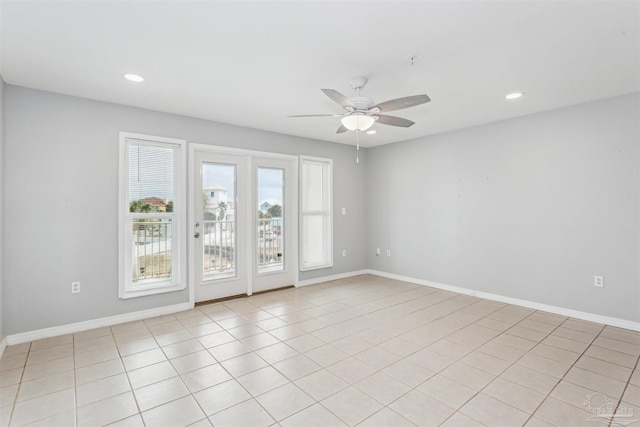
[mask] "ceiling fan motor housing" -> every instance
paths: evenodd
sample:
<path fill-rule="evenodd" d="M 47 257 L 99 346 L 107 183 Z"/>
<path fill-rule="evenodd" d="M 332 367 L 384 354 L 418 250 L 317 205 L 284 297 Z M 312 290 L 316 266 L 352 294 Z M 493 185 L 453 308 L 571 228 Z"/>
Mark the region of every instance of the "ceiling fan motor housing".
<path fill-rule="evenodd" d="M 374 105 L 375 105 L 374 101 L 371 98 L 365 97 L 356 96 L 351 98 L 350 99 L 356 107 L 356 111 L 366 111 Z"/>
<path fill-rule="evenodd" d="M 360 96 L 360 91 L 366 84 L 368 80 L 364 77 L 353 77 L 350 82 L 352 87 L 356 92 L 356 97 L 349 98 L 334 89 L 320 89 L 323 93 L 346 110 L 345 114 L 330 114 L 308 115 L 290 116 L 293 117 L 321 117 L 326 116 L 341 117 L 341 126 L 338 128 L 337 133 L 343 133 L 349 130 L 363 131 L 369 128 L 376 122 L 389 126 L 404 127 L 409 127 L 416 123 L 412 121 L 399 117 L 384 115 L 378 113 L 393 111 L 407 108 L 423 104 L 430 101 L 429 97 L 425 94 L 419 95 L 407 96 L 390 100 L 377 104 L 370 98 Z"/>

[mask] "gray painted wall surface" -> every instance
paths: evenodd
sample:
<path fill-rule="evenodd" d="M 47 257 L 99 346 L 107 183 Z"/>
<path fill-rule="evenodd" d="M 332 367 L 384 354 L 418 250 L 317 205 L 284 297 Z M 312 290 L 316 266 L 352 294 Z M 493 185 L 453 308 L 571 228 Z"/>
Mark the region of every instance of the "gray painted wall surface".
<path fill-rule="evenodd" d="M 4 303 L 4 233 L 5 225 L 4 218 L 5 204 L 4 200 L 5 188 L 4 184 L 5 168 L 4 156 L 5 144 L 5 117 L 4 102 L 5 84 L 0 74 L 0 341 L 2 341 L 6 335 L 5 332 L 5 323 L 4 318 L 5 314 Z"/>
<path fill-rule="evenodd" d="M 367 268 L 635 321 L 640 321 L 640 99 L 636 94 L 362 151 L 361 164 L 355 165 L 353 147 L 298 138 L 185 117 L 47 93 L 8 85 L 3 87 L 5 103 L 5 199 L 4 274 L 0 289 L 4 289 L 4 333 L 13 334 L 188 301 L 186 291 L 127 300 L 117 299 L 117 269 L 118 131 L 124 131 L 184 139 L 193 142 L 289 154 L 301 154 L 334 158 L 334 268 L 301 273 L 302 280 Z M 605 276 L 605 289 L 596 289 L 591 285 L 595 274 Z M 82 293 L 71 296 L 69 287 L 72 280 L 82 281 Z M 391 257 L 373 255 L 376 247 L 393 250 Z M 348 216 L 340 215 L 341 207 L 347 207 Z M 341 249 L 347 249 L 349 256 L 343 259 Z"/>
<path fill-rule="evenodd" d="M 369 268 L 425 280 L 640 322 L 640 95 L 629 95 L 372 149 L 367 151 L 367 256 Z M 604 275 L 604 289 L 593 287 L 593 275 Z M 375 257 L 376 247 L 392 250 L 392 257 Z"/>
<path fill-rule="evenodd" d="M 122 131 L 184 139 L 191 142 L 297 155 L 301 154 L 332 158 L 334 162 L 334 267 L 299 274 L 301 280 L 366 269 L 364 208 L 365 167 L 355 164 L 354 147 L 299 138 L 185 117 L 65 96 L 7 85 L 5 89 L 6 111 L 6 265 L 5 284 L 6 334 L 13 334 L 189 301 L 187 291 L 123 300 L 118 299 L 117 203 L 118 199 L 118 133 Z M 78 294 L 70 294 L 70 282 L 81 281 L 82 291 Z M 342 207 L 347 207 L 348 216 L 339 214 Z M 341 249 L 347 249 L 348 257 L 341 257 Z"/>

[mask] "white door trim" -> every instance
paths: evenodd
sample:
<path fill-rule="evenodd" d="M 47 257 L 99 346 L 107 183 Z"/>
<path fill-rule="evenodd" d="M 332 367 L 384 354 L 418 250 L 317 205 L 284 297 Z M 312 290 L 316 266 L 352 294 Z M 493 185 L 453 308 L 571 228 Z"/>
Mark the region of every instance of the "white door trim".
<path fill-rule="evenodd" d="M 193 211 L 195 196 L 194 192 L 195 184 L 194 171 L 196 167 L 196 151 L 225 154 L 245 155 L 250 162 L 253 157 L 271 158 L 292 161 L 298 168 L 298 156 L 229 147 L 188 142 L 188 169 L 187 214 L 189 219 L 186 221 L 188 229 L 187 231 L 188 241 L 187 245 L 188 269 L 189 303 L 193 306 L 195 302 L 195 256 L 194 252 L 195 244 L 194 240 L 195 216 Z M 295 235 L 293 253 L 295 254 L 292 268 L 295 268 L 294 286 L 298 287 L 298 237 L 298 227 L 294 226 L 292 231 Z M 252 282 L 254 275 L 253 255 L 249 260 L 247 280 L 247 295 L 252 295 L 253 291 Z M 254 185 L 250 185 L 246 195 L 247 206 L 253 206 Z M 248 248 L 252 248 L 254 238 L 253 233 L 247 233 L 246 242 Z M 247 171 L 249 182 L 251 182 L 252 167 L 248 167 Z"/>
<path fill-rule="evenodd" d="M 258 189 L 258 178 L 256 172 L 259 167 L 269 168 L 273 167 L 277 169 L 281 168 L 285 171 L 284 182 L 285 190 L 283 195 L 284 217 L 285 224 L 293 224 L 293 226 L 285 225 L 284 236 L 285 259 L 284 270 L 277 272 L 259 274 L 255 261 L 257 257 L 257 248 L 256 233 L 250 233 L 252 240 L 250 248 L 253 252 L 252 283 L 257 288 L 261 285 L 265 285 L 264 281 L 269 281 L 268 277 L 272 275 L 288 276 L 292 279 L 289 283 L 297 287 L 299 262 L 298 231 L 299 218 L 298 211 L 299 202 L 298 183 L 299 178 L 298 169 L 298 156 L 279 157 L 256 155 L 251 157 L 251 167 L 253 176 L 252 189 L 252 203 L 248 206 L 255 206 Z M 256 208 L 251 213 L 253 225 L 257 224 Z M 277 163 L 269 161 L 277 161 Z"/>

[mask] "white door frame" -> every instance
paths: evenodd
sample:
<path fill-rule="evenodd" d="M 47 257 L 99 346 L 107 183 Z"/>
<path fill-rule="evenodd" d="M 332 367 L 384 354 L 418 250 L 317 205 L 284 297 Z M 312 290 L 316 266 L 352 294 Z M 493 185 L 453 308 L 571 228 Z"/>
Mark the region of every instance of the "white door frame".
<path fill-rule="evenodd" d="M 187 213 L 188 217 L 187 226 L 188 242 L 187 246 L 188 264 L 189 302 L 190 306 L 195 306 L 195 268 L 195 239 L 194 235 L 195 225 L 195 216 L 193 211 L 195 196 L 194 192 L 195 186 L 194 170 L 197 169 L 195 151 L 205 151 L 213 153 L 243 155 L 251 161 L 253 157 L 270 158 L 292 161 L 295 166 L 294 170 L 295 184 L 294 192 L 296 199 L 298 195 L 297 185 L 298 175 L 298 156 L 212 145 L 197 143 L 188 143 L 189 165 L 187 173 L 188 177 L 188 206 Z M 299 279 L 297 274 L 299 265 L 298 236 L 298 224 L 293 224 L 290 231 L 293 235 L 292 243 L 293 247 L 288 249 L 292 254 L 290 267 L 294 272 L 294 286 L 298 286 Z M 250 255 L 246 267 L 250 270 L 247 272 L 247 295 L 253 295 L 253 281 L 255 274 L 254 256 Z M 254 205 L 255 184 L 248 185 L 249 189 L 246 193 L 245 202 L 249 207 Z M 255 237 L 253 231 L 246 233 L 246 240 L 247 250 L 254 254 Z M 248 182 L 254 182 L 251 177 L 253 173 L 253 167 L 247 167 Z M 294 219 L 298 222 L 298 200 L 295 201 L 293 208 L 295 212 Z M 255 217 L 255 212 L 250 213 L 250 218 Z M 252 224 L 256 221 L 250 219 Z"/>
<path fill-rule="evenodd" d="M 254 155 L 251 159 L 251 173 L 253 179 L 252 188 L 253 192 L 252 197 L 253 208 L 251 214 L 253 227 L 257 227 L 258 221 L 257 213 L 258 177 L 257 172 L 259 168 L 269 168 L 282 169 L 284 173 L 283 178 L 283 210 L 284 229 L 282 235 L 284 248 L 283 269 L 278 271 L 259 273 L 255 262 L 252 268 L 252 290 L 270 290 L 275 286 L 292 284 L 297 286 L 298 272 L 298 223 L 299 219 L 298 212 L 298 158 L 291 156 L 286 158 L 270 156 Z M 253 253 L 251 257 L 255 261 L 258 256 L 258 246 L 257 235 L 254 228 L 252 235 L 253 240 L 251 249 Z M 286 278 L 286 282 L 281 281 Z"/>

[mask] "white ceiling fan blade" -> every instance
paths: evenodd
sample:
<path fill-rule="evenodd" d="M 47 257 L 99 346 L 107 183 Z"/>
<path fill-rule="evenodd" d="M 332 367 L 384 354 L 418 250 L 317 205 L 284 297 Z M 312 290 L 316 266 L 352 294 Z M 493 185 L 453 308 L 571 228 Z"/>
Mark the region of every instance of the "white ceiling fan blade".
<path fill-rule="evenodd" d="M 409 127 L 411 126 L 416 123 L 410 120 L 394 116 L 381 115 L 377 115 L 377 123 L 391 126 L 402 127 Z"/>
<path fill-rule="evenodd" d="M 321 89 L 323 93 L 335 102 L 345 108 L 349 107 L 355 109 L 356 107 L 350 99 L 339 92 L 335 90 L 331 89 Z"/>
<path fill-rule="evenodd" d="M 426 103 L 430 101 L 430 98 L 426 94 L 418 95 L 404 97 L 391 100 L 380 103 L 370 108 L 378 108 L 380 112 L 385 112 L 398 110 L 408 108 Z"/>
<path fill-rule="evenodd" d="M 308 114 L 306 115 L 290 115 L 286 117 L 340 117 L 344 115 L 342 114 Z"/>
<path fill-rule="evenodd" d="M 338 134 L 347 132 L 349 130 L 343 125 L 342 125 L 337 129 L 336 133 Z"/>

